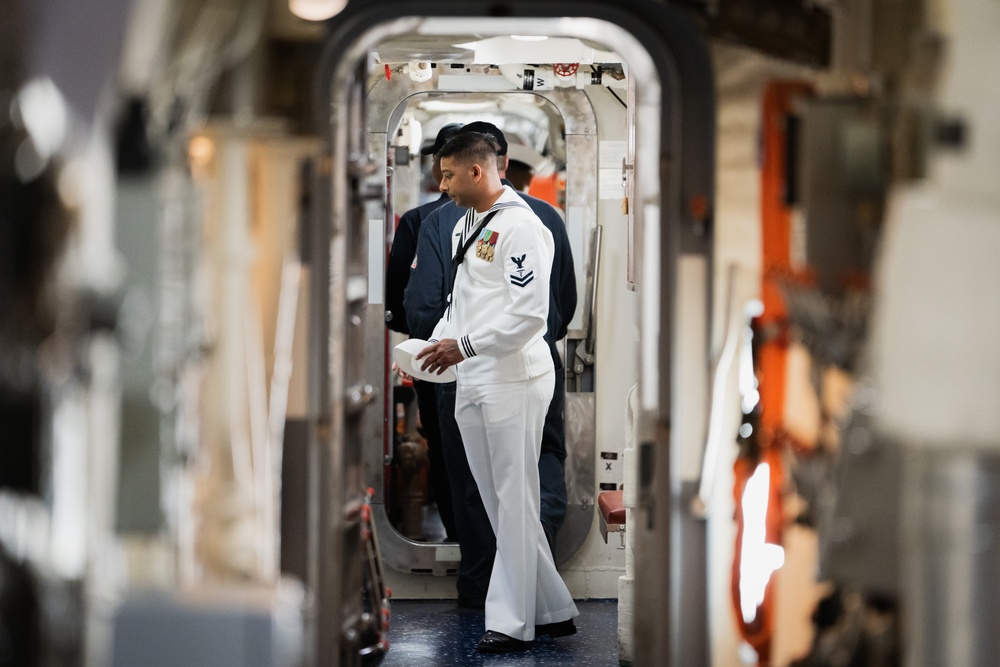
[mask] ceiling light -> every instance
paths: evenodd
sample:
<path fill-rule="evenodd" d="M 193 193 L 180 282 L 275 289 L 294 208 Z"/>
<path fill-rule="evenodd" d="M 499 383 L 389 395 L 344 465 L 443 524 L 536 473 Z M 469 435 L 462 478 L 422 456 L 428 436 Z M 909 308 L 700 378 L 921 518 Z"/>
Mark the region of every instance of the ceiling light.
<path fill-rule="evenodd" d="M 328 19 L 332 17 L 344 9 L 348 0 L 289 0 L 289 9 L 296 16 L 302 19 L 312 21 L 320 21 Z"/>
<path fill-rule="evenodd" d="M 511 35 L 512 39 L 520 41 L 543 41 L 548 39 L 548 36 L 528 35 Z"/>
<path fill-rule="evenodd" d="M 469 113 L 482 112 L 496 109 L 496 103 L 492 101 L 471 101 L 435 99 L 423 101 L 418 103 L 418 107 L 422 110 L 434 113 L 459 112 Z"/>

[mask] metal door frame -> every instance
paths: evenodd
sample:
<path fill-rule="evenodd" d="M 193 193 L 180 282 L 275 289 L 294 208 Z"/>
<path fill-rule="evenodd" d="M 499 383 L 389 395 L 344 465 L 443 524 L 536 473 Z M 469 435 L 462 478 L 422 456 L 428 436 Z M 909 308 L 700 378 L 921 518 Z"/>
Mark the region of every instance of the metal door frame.
<path fill-rule="evenodd" d="M 314 463 L 310 486 L 309 588 L 315 603 L 309 622 L 312 657 L 316 665 L 353 664 L 348 650 L 353 612 L 349 559 L 359 552 L 357 510 L 363 498 L 360 452 L 364 435 L 359 415 L 372 397 L 371 386 L 359 375 L 350 351 L 364 349 L 357 335 L 362 323 L 352 311 L 364 278 L 352 272 L 350 250 L 366 239 L 362 197 L 368 163 L 363 108 L 367 49 L 386 36 L 414 31 L 429 17 L 440 27 L 459 17 L 492 19 L 499 34 L 511 34 L 522 19 L 551 20 L 548 34 L 586 38 L 613 46 L 629 62 L 630 74 L 642 82 L 636 92 L 635 211 L 645 254 L 639 261 L 642 290 L 638 485 L 639 506 L 628 529 L 636 531 L 636 664 L 708 664 L 704 533 L 686 538 L 681 513 L 681 486 L 672 478 L 674 351 L 678 314 L 678 264 L 682 255 L 702 256 L 711 267 L 715 113 L 714 86 L 709 50 L 685 12 L 673 6 L 641 0 L 619 0 L 615 3 L 532 0 L 485 2 L 473 0 L 355 0 L 332 21 L 317 80 L 318 124 L 326 139 L 326 156 L 321 160 L 310 252 L 315 254 L 310 325 L 310 447 Z M 711 312 L 710 280 L 705 309 Z M 685 601 L 684 614 L 677 613 L 682 597 Z"/>

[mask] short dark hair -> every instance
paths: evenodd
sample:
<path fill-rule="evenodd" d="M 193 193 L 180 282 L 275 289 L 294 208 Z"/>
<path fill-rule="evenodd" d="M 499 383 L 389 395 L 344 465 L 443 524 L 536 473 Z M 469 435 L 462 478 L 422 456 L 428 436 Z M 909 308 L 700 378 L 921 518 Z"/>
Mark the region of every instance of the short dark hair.
<path fill-rule="evenodd" d="M 462 163 L 487 162 L 496 165 L 499 145 L 495 138 L 488 134 L 476 132 L 460 132 L 446 143 L 437 154 L 439 158 L 453 158 Z"/>

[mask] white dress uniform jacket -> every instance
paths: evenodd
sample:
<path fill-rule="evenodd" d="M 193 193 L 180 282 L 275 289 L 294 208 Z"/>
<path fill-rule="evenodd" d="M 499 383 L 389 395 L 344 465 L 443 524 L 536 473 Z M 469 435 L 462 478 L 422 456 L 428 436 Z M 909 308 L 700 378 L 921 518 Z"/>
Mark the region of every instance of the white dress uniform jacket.
<path fill-rule="evenodd" d="M 434 341 L 449 338 L 456 339 L 465 360 L 454 367 L 460 382 L 467 385 L 501 383 L 527 380 L 553 370 L 551 354 L 544 340 L 549 301 L 549 286 L 554 247 L 552 236 L 522 199 L 510 187 L 506 187 L 491 209 L 499 211 L 477 235 L 456 275 L 449 307 L 431 335 Z M 456 222 L 452 244 L 452 256 L 489 213 L 477 214 L 470 208 L 470 214 Z"/>

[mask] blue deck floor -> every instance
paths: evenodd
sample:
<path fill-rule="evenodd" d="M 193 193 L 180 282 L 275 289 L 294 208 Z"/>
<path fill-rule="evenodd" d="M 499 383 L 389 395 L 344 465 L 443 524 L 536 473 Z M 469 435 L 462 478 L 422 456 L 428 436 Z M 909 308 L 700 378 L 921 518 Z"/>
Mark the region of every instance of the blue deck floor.
<path fill-rule="evenodd" d="M 531 650 L 522 653 L 487 655 L 476 652 L 475 647 L 485 631 L 483 611 L 458 609 L 454 601 L 424 601 L 400 600 L 391 602 L 391 619 L 389 633 L 390 650 L 381 664 L 388 667 L 460 667 L 484 665 L 530 665 L 592 667 L 614 667 L 618 666 L 617 641 L 617 600 L 577 601 L 580 616 L 575 621 L 578 631 L 574 636 L 556 639 L 542 638 L 533 643 Z"/>

